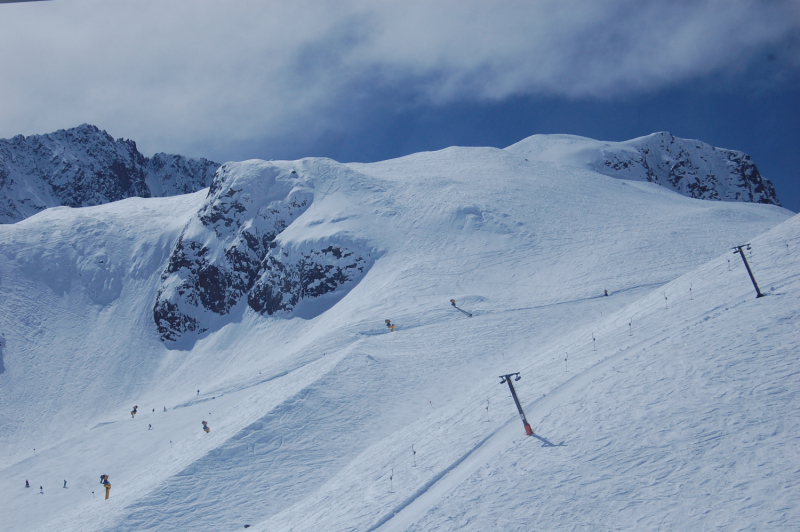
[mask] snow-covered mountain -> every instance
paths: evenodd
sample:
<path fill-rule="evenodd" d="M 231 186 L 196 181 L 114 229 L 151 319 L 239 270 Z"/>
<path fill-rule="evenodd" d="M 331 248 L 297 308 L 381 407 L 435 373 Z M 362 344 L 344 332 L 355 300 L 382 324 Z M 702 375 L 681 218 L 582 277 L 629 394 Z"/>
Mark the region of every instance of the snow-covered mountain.
<path fill-rule="evenodd" d="M 796 364 L 800 307 L 800 217 L 774 204 L 691 199 L 651 182 L 612 178 L 573 161 L 546 161 L 494 148 L 453 148 L 370 164 L 342 164 L 326 159 L 230 162 L 219 169 L 209 190 L 165 198 L 133 198 L 82 209 L 52 208 L 15 224 L 0 226 L 0 334 L 0 517 L 6 530 L 235 530 L 443 530 L 797 528 L 800 524 L 800 490 L 797 486 L 800 385 Z M 537 435 L 526 437 L 509 390 L 496 376 L 520 370 L 516 390 Z M 766 297 L 757 298 L 740 258 L 730 247 L 750 242 L 747 259 Z M 113 487 L 106 501 L 98 477 L 108 473 Z M 450 306 L 450 299 L 473 314 L 471 319 Z"/>
<path fill-rule="evenodd" d="M 85 125 L 44 135 L 18 136 L 8 139 L 0 139 L 0 223 L 14 223 L 50 207 L 60 206 L 79 207 L 99 205 L 130 197 L 162 197 L 189 193 L 208 187 L 219 164 L 202 158 L 194 158 L 158 153 L 150 159 L 142 155 L 132 140 L 114 139 L 107 133 L 91 125 Z"/>
<path fill-rule="evenodd" d="M 308 307 L 302 316 L 309 318 L 327 309 L 345 293 L 340 287 L 350 285 L 361 277 L 374 260 L 373 254 L 364 250 L 358 239 L 339 235 L 330 238 L 315 234 L 309 242 L 309 232 L 303 232 L 299 243 L 284 236 L 279 242 L 278 237 L 313 204 L 314 190 L 308 174 L 352 173 L 346 166 L 328 160 L 311 160 L 296 164 L 255 162 L 227 163 L 219 169 L 203 204 L 183 231 L 174 246 L 164 272 L 154 310 L 154 317 L 163 340 L 175 341 L 186 332 L 202 334 L 216 321 L 247 303 L 248 307 L 259 314 L 294 313 L 301 304 L 327 295 L 325 307 L 315 301 L 313 311 Z M 354 214 L 356 207 L 351 205 L 349 216 Z"/>
<path fill-rule="evenodd" d="M 763 178 L 749 156 L 742 152 L 713 147 L 701 141 L 677 138 L 667 132 L 658 132 L 647 136 L 623 142 L 605 142 L 572 135 L 533 135 L 505 149 L 532 160 L 547 161 L 586 167 L 602 174 L 617 178 L 653 182 L 692 198 L 711 200 L 740 201 L 780 205 L 774 188 L 770 181 Z"/>

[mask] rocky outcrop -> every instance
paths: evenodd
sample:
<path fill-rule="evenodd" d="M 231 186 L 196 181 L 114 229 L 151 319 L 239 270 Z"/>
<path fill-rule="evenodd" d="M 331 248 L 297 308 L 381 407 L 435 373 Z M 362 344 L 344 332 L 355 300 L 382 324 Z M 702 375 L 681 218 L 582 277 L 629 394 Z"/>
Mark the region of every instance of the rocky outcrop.
<path fill-rule="evenodd" d="M 607 142 L 569 135 L 533 135 L 505 149 L 528 159 L 585 167 L 614 178 L 652 182 L 692 198 L 708 200 L 737 201 L 781 205 L 771 182 L 762 176 L 749 156 L 742 152 L 713 147 L 701 141 L 677 138 L 667 132 L 661 132 L 623 142 Z"/>
<path fill-rule="evenodd" d="M 780 205 L 773 185 L 761 175 L 749 155 L 738 151 L 716 148 L 702 142 L 676 138 L 665 131 L 628 142 L 634 150 L 603 150 L 603 156 L 590 165 L 599 172 L 614 177 L 619 176 L 630 179 L 644 180 L 658 184 L 692 198 L 711 200 L 740 201 Z"/>
<path fill-rule="evenodd" d="M 131 197 L 162 197 L 198 191 L 208 186 L 219 164 L 202 158 L 191 158 L 160 153 L 149 159 L 141 154 L 132 140 L 114 139 L 107 133 L 91 125 L 85 124 L 78 127 L 45 135 L 17 136 L 10 139 L 0 139 L 0 223 L 14 223 L 50 207 L 60 206 L 79 207 L 99 205 Z"/>
<path fill-rule="evenodd" d="M 371 263 L 368 255 L 336 239 L 314 240 L 309 242 L 283 241 L 279 238 L 282 232 L 311 206 L 313 199 L 313 185 L 300 176 L 290 163 L 271 163 L 260 161 L 247 161 L 242 163 L 226 163 L 217 171 L 204 204 L 194 218 L 187 224 L 172 251 L 167 265 L 161 276 L 161 284 L 154 308 L 154 318 L 161 340 L 173 342 L 189 333 L 201 334 L 223 323 L 223 317 L 248 308 L 261 314 L 291 313 L 303 301 L 320 297 L 360 278 Z"/>
<path fill-rule="evenodd" d="M 280 312 L 292 312 L 302 300 L 319 297 L 332 292 L 352 279 L 363 276 L 367 260 L 346 247 L 330 245 L 323 249 L 304 252 L 277 250 L 269 255 L 264 262 L 264 271 L 248 296 L 248 304 L 254 311 L 270 315 Z"/>

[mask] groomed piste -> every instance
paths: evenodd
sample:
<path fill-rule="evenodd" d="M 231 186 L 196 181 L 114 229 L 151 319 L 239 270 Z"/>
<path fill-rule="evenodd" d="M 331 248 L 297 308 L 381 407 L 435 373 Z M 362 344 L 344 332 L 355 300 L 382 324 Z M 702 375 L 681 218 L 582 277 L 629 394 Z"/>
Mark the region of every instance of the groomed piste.
<path fill-rule="evenodd" d="M 605 530 L 800 529 L 797 444 L 800 431 L 800 334 L 800 218 L 777 205 L 694 199 L 654 183 L 606 176 L 578 160 L 536 158 L 529 141 L 524 150 L 455 147 L 372 164 L 343 164 L 327 159 L 230 162 L 218 170 L 210 189 L 168 198 L 133 198 L 94 207 L 49 209 L 18 223 L 0 226 L 0 372 L 0 528 L 7 530 L 247 530 Z M 534 434 L 527 436 L 508 388 L 497 376 L 520 373 L 514 385 Z M 732 247 L 747 244 L 746 257 L 764 297 L 758 298 L 742 261 Z M 108 501 L 98 477 L 104 473 L 113 484 Z"/>

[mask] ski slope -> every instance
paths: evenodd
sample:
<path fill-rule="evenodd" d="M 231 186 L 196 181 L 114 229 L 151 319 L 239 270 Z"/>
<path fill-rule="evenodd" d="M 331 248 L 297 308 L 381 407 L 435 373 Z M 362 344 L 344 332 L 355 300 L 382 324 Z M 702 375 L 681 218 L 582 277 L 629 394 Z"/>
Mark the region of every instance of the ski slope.
<path fill-rule="evenodd" d="M 345 165 L 324 159 L 240 163 L 260 172 L 296 172 L 313 201 L 277 238 L 286 249 L 307 249 L 333 241 L 354 243 L 377 258 L 361 279 L 344 287 L 334 301 L 300 314 L 262 315 L 241 304 L 190 343 L 169 345 L 159 337 L 152 315 L 162 273 L 177 238 L 205 204 L 206 192 L 168 198 L 132 199 L 83 209 L 54 208 L 0 230 L 0 281 L 3 372 L 0 376 L 0 510 L 2 530 L 235 530 L 248 523 L 255 530 L 496 530 L 627 528 L 794 528 L 798 525 L 796 429 L 798 382 L 792 366 L 797 348 L 799 219 L 779 206 L 693 200 L 650 183 L 618 180 L 578 166 L 542 161 L 491 148 L 452 148 L 378 163 Z M 507 388 L 496 375 L 520 370 L 517 389 L 537 437 L 525 437 Z M 766 296 L 757 300 L 744 268 L 730 246 L 752 242 L 751 264 Z M 99 475 L 111 477 L 111 499 L 103 501 Z M 475 316 L 469 318 L 450 307 L 450 297 Z M 397 324 L 395 333 L 385 331 L 385 317 Z"/>

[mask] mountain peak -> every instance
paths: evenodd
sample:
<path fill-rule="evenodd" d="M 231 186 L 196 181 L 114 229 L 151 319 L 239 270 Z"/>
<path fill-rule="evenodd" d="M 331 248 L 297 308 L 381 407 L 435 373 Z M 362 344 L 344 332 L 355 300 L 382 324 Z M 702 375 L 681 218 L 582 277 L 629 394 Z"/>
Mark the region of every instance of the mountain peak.
<path fill-rule="evenodd" d="M 677 138 L 666 130 L 623 142 L 608 142 L 570 135 L 533 135 L 505 149 L 510 152 L 530 159 L 584 167 L 614 178 L 651 182 L 665 187 L 686 196 L 697 199 L 750 202 L 780 205 L 772 183 L 761 175 L 749 155 L 739 151 L 717 148 L 698 140 Z"/>
<path fill-rule="evenodd" d="M 135 141 L 121 138 L 115 140 L 110 134 L 94 125 L 84 123 L 76 127 L 42 135 L 16 136 L 11 139 L 0 139 L 0 223 L 14 223 L 50 207 L 61 206 L 78 207 L 98 205 L 130 197 L 169 196 L 193 192 L 208 186 L 219 164 L 202 158 L 189 158 L 178 155 L 157 154 L 152 158 L 147 158 L 138 151 Z"/>

